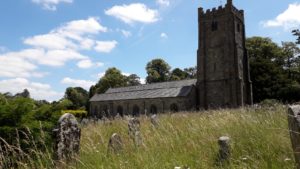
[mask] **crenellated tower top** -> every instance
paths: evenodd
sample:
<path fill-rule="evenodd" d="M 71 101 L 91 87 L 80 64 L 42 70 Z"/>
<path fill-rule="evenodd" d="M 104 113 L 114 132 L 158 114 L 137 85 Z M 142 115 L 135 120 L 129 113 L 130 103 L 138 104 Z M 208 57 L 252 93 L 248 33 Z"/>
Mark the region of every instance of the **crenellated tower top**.
<path fill-rule="evenodd" d="M 229 12 L 233 12 L 237 17 L 239 17 L 242 21 L 244 17 L 244 12 L 243 10 L 239 10 L 235 7 L 234 6 L 232 0 L 227 0 L 227 2 L 225 6 L 220 6 L 217 8 L 207 9 L 205 12 L 204 9 L 202 7 L 198 8 L 198 13 L 201 18 L 204 17 L 208 17 L 213 16 L 222 15 Z"/>

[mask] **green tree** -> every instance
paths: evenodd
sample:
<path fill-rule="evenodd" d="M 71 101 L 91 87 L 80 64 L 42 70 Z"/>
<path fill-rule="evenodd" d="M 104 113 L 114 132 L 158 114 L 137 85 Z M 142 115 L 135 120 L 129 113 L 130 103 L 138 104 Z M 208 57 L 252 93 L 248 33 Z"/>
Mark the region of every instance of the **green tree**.
<path fill-rule="evenodd" d="M 170 67 L 168 63 L 167 63 L 162 59 L 153 59 L 152 61 L 148 62 L 146 66 L 146 70 L 148 75 L 146 78 L 146 83 L 151 83 L 160 82 L 164 82 L 169 80 L 170 71 Z"/>
<path fill-rule="evenodd" d="M 19 97 L 30 98 L 30 92 L 26 89 L 24 89 L 23 92 L 19 93 L 16 94 L 15 97 Z"/>
<path fill-rule="evenodd" d="M 293 80 L 289 79 L 287 74 L 284 68 L 288 57 L 285 53 L 282 47 L 279 46 L 270 39 L 268 38 L 257 37 L 253 37 L 246 40 L 246 44 L 248 51 L 249 55 L 251 75 L 251 79 L 253 83 L 253 96 L 254 102 L 259 102 L 265 99 L 273 99 L 284 100 L 281 95 L 283 93 L 282 90 L 288 88 L 293 85 Z"/>
<path fill-rule="evenodd" d="M 300 67 L 299 63 L 300 59 L 300 50 L 298 46 L 293 42 L 282 42 L 282 46 L 284 53 L 286 60 L 285 58 L 284 68 L 288 73 L 288 77 L 293 80 L 298 80 L 296 81 L 300 82 Z"/>
<path fill-rule="evenodd" d="M 298 44 L 300 44 L 300 33 L 299 29 L 294 30 L 292 31 L 293 35 L 297 37 L 296 42 Z"/>
<path fill-rule="evenodd" d="M 65 90 L 65 95 L 64 97 L 72 102 L 72 109 L 76 110 L 77 109 L 84 109 L 87 105 L 88 99 L 89 97 L 88 92 L 84 89 L 80 87 L 70 87 Z"/>
<path fill-rule="evenodd" d="M 185 72 L 188 74 L 188 78 L 190 79 L 194 79 L 197 78 L 197 66 L 193 67 L 185 68 L 184 71 Z"/>
<path fill-rule="evenodd" d="M 172 70 L 170 77 L 170 81 L 182 80 L 187 79 L 188 79 L 189 75 L 188 73 L 184 71 L 179 68 L 174 68 L 176 69 Z"/>
<path fill-rule="evenodd" d="M 102 93 L 106 92 L 107 89 L 117 87 L 123 87 L 127 86 L 127 77 L 121 73 L 121 71 L 114 67 L 106 70 L 105 74 L 98 82 L 95 86 L 91 86 L 90 91 L 90 96 L 92 96 L 96 93 Z"/>
<path fill-rule="evenodd" d="M 141 85 L 140 78 L 140 77 L 135 74 L 132 74 L 128 76 L 127 79 L 127 86 L 134 86 Z"/>

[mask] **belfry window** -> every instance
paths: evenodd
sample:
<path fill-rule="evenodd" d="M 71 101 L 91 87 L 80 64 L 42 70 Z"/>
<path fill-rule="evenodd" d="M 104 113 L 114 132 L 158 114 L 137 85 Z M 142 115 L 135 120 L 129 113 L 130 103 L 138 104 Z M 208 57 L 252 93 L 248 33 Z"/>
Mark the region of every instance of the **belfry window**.
<path fill-rule="evenodd" d="M 213 21 L 211 26 L 211 30 L 214 31 L 218 30 L 218 22 L 214 21 Z"/>

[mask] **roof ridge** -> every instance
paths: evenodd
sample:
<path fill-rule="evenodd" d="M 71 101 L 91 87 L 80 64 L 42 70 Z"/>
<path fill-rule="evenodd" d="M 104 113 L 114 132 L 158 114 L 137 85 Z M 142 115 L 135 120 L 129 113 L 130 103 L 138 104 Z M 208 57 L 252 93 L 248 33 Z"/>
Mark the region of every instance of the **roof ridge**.
<path fill-rule="evenodd" d="M 106 93 L 111 90 L 117 90 L 115 91 L 117 92 L 108 92 L 111 93 L 115 93 L 126 92 L 124 91 L 117 91 L 118 89 L 127 89 L 142 88 L 134 91 L 145 90 L 161 89 L 166 87 L 161 87 L 146 89 L 142 87 L 157 86 L 158 86 L 162 84 L 175 83 L 175 84 L 178 83 L 186 81 L 195 81 L 198 79 L 186 79 L 184 80 L 172 81 L 162 82 L 147 84 L 138 85 L 134 86 L 118 87 L 114 88 L 110 88 L 104 93 Z M 178 88 L 176 87 L 168 87 L 171 88 Z M 188 86 L 187 84 L 186 86 Z M 182 85 L 181 87 L 183 87 Z"/>

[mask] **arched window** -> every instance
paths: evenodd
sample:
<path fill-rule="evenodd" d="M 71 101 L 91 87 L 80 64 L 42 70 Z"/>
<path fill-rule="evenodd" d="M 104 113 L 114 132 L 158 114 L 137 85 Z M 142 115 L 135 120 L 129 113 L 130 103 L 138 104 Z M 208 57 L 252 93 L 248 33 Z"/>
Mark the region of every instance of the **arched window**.
<path fill-rule="evenodd" d="M 133 116 L 139 116 L 140 112 L 140 110 L 138 106 L 136 105 L 134 105 L 132 113 Z"/>
<path fill-rule="evenodd" d="M 123 117 L 123 107 L 122 106 L 118 106 L 117 108 L 117 112 L 119 115 Z"/>
<path fill-rule="evenodd" d="M 170 108 L 171 112 L 178 112 L 179 110 L 179 109 L 176 103 L 172 103 L 174 104 L 171 104 Z"/>
<path fill-rule="evenodd" d="M 157 114 L 157 107 L 155 105 L 151 105 L 150 108 L 150 113 L 153 114 Z"/>
<path fill-rule="evenodd" d="M 108 110 L 108 106 L 106 105 L 103 106 L 102 116 L 109 117 Z"/>
<path fill-rule="evenodd" d="M 98 106 L 96 106 L 94 107 L 93 116 L 98 116 L 98 110 L 99 112 Z"/>

